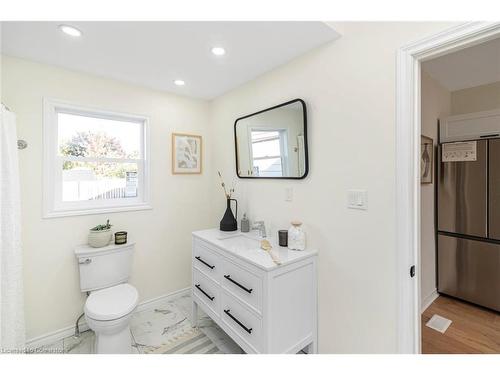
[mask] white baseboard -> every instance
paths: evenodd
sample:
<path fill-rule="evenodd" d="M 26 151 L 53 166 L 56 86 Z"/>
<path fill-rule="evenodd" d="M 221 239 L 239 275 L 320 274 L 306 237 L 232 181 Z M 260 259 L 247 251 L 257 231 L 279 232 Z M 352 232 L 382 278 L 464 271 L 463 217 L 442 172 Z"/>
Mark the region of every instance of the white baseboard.
<path fill-rule="evenodd" d="M 190 293 L 191 291 L 191 287 L 187 287 L 171 293 L 170 293 L 157 297 L 144 301 L 138 304 L 136 311 L 142 311 L 155 308 L 163 303 L 177 298 Z"/>
<path fill-rule="evenodd" d="M 436 299 L 440 296 L 439 295 L 436 288 L 431 293 L 426 296 L 427 297 L 422 298 L 421 305 L 421 313 L 423 313 L 434 301 Z"/>
<path fill-rule="evenodd" d="M 59 329 L 52 332 L 29 339 L 26 342 L 26 347 L 29 349 L 34 349 L 39 348 L 43 346 L 50 345 L 62 339 L 73 335 L 75 331 L 75 325 L 73 325 L 68 327 Z M 87 324 L 84 318 L 81 318 L 79 326 L 81 333 L 89 329 Z"/>
<path fill-rule="evenodd" d="M 75 330 L 75 325 L 73 325 L 68 327 L 59 329 L 52 332 L 29 339 L 26 342 L 26 347 L 32 349 L 52 344 L 62 339 L 73 335 Z M 177 298 L 190 293 L 192 287 L 187 287 L 174 292 L 170 293 L 141 302 L 137 305 L 136 312 L 155 308 L 157 306 L 163 303 Z M 80 321 L 80 332 L 88 330 L 88 326 L 83 317 Z"/>

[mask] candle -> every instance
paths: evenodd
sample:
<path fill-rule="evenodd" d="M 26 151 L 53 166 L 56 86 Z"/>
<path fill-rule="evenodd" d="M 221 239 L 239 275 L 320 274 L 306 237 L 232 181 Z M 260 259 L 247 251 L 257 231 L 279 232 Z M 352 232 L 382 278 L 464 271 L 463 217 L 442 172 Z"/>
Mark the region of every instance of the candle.
<path fill-rule="evenodd" d="M 280 230 L 278 231 L 279 241 L 279 246 L 283 247 L 287 247 L 288 245 L 288 231 L 286 230 Z"/>
<path fill-rule="evenodd" d="M 120 231 L 115 233 L 115 244 L 119 245 L 128 243 L 127 242 L 127 232 L 125 231 Z"/>

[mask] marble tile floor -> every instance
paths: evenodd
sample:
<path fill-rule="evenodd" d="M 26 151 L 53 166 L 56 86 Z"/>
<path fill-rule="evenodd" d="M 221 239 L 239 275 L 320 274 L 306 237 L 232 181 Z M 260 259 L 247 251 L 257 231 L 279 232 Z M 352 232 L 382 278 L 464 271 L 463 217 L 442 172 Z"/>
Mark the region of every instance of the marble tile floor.
<path fill-rule="evenodd" d="M 160 346 L 172 338 L 191 328 L 191 295 L 185 295 L 157 306 L 153 309 L 135 312 L 130 324 L 132 335 L 132 354 L 143 354 Z M 50 345 L 38 349 L 37 353 L 46 353 L 89 354 L 94 352 L 94 332 L 89 330 L 81 333 L 80 337 L 76 338 L 72 336 L 62 339 Z M 242 349 L 210 318 L 199 309 L 198 326 L 224 354 L 239 354 L 243 353 Z"/>

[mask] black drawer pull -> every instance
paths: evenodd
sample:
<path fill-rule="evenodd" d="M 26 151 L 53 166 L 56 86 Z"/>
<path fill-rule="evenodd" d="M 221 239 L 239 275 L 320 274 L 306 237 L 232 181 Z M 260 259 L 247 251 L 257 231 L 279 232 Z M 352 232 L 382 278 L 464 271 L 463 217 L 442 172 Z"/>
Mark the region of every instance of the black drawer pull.
<path fill-rule="evenodd" d="M 211 269 L 213 269 L 216 267 L 213 265 L 211 265 L 206 262 L 203 260 L 202 260 L 200 256 L 196 256 L 195 259 L 196 259 Z"/>
<path fill-rule="evenodd" d="M 230 275 L 224 275 L 224 279 L 225 278 L 233 283 L 244 290 L 248 293 L 251 293 L 253 289 L 249 289 L 245 287 L 236 281 L 232 279 L 231 279 Z"/>
<path fill-rule="evenodd" d="M 230 309 L 224 310 L 224 312 L 240 326 L 247 332 L 248 332 L 250 335 L 253 329 L 254 328 L 248 328 L 243 324 L 236 318 L 230 313 Z"/>
<path fill-rule="evenodd" d="M 209 299 L 212 301 L 216 298 L 214 297 L 212 297 L 207 293 L 200 287 L 200 284 L 196 284 L 195 287 L 200 291 Z"/>

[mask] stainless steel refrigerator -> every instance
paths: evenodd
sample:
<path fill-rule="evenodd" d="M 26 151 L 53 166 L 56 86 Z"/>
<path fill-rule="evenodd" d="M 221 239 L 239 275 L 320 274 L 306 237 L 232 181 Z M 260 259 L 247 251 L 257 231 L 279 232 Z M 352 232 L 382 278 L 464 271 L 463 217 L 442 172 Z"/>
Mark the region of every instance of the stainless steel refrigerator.
<path fill-rule="evenodd" d="M 442 151 L 443 145 L 438 146 L 437 223 L 437 266 L 438 292 L 465 300 L 500 312 L 500 139 L 484 139 L 475 141 L 475 160 L 463 161 L 444 161 Z"/>

